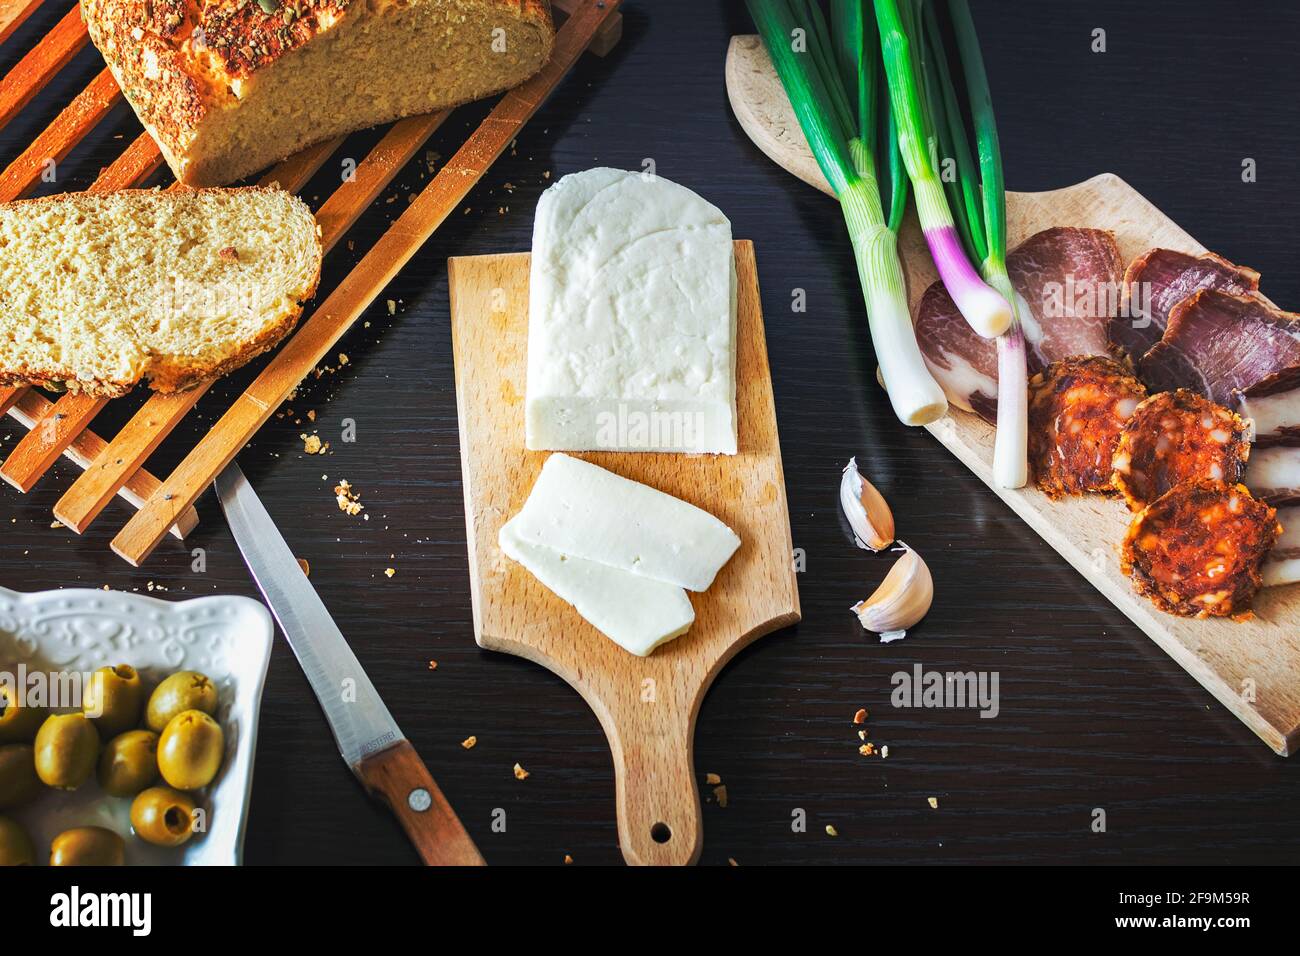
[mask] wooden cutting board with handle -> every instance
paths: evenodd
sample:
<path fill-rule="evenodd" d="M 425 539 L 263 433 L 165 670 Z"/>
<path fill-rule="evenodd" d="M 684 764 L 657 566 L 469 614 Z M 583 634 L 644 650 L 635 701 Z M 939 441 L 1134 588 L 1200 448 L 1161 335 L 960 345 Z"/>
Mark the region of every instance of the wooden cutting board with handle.
<path fill-rule="evenodd" d="M 1118 548 L 1131 517 L 1121 501 L 1091 495 L 1053 502 L 1033 487 L 1011 490 L 996 486 L 991 473 L 994 429 L 976 416 L 953 408 L 949 416 L 928 427 L 930 432 L 1136 625 L 1280 755 L 1288 755 L 1300 747 L 1300 585 L 1264 589 L 1254 603 L 1256 619 L 1242 623 L 1225 620 L 1190 620 L 1165 614 L 1134 593 L 1128 579 L 1119 570 Z M 1156 245 L 1200 254 L 1205 248 L 1128 184 L 1108 173 L 1071 187 L 1039 193 L 1007 193 L 1009 244 L 1012 248 L 1033 233 L 1057 224 L 1112 230 L 1126 261 Z M 782 167 L 824 192 L 832 194 L 814 159 L 758 36 L 733 36 L 726 63 L 727 90 L 738 121 L 760 149 Z M 910 213 L 899 236 L 911 307 L 938 277 L 914 215 Z"/>
<path fill-rule="evenodd" d="M 639 453 L 585 453 L 580 457 L 695 504 L 721 519 L 740 535 L 742 544 L 707 592 L 691 595 L 697 619 L 688 633 L 640 659 L 603 636 L 517 564 L 504 557 L 497 544 L 498 528 L 521 508 L 548 453 L 524 449 L 524 405 L 530 256 L 521 253 L 449 259 L 451 317 L 475 638 L 482 647 L 519 655 L 547 667 L 571 684 L 595 711 L 610 743 L 615 767 L 618 831 L 623 852 L 629 863 L 658 865 L 695 863 L 703 846 L 698 781 L 692 758 L 694 724 L 701 702 L 714 677 L 739 650 L 754 639 L 800 620 L 792 545 L 753 248 L 747 240 L 735 243 L 738 290 L 737 399 L 740 454 L 728 456 Z"/>

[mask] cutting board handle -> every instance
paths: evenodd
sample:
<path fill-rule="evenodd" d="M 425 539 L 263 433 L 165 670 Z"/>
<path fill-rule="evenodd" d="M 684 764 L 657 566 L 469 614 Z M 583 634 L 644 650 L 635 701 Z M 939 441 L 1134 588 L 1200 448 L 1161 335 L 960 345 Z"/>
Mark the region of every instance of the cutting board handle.
<path fill-rule="evenodd" d="M 621 701 L 606 727 L 615 767 L 617 819 L 621 849 L 628 864 L 662 866 L 694 864 L 702 849 L 702 825 L 700 801 L 693 765 L 694 706 L 682 708 L 657 705 L 650 687 L 643 685 L 635 702 Z"/>

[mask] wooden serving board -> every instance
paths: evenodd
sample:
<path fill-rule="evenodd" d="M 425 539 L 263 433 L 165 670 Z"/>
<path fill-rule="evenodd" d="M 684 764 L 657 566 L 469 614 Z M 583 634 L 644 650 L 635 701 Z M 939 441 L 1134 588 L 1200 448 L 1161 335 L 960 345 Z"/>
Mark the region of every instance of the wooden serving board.
<path fill-rule="evenodd" d="M 524 449 L 524 408 L 529 268 L 528 253 L 449 259 L 451 317 L 475 637 L 481 647 L 519 655 L 547 667 L 571 684 L 595 711 L 610 742 L 615 767 L 618 829 L 625 858 L 633 864 L 687 864 L 697 860 L 702 844 L 700 801 L 692 757 L 694 724 L 704 694 L 725 663 L 751 640 L 800 620 L 789 522 L 753 248 L 747 240 L 735 243 L 738 290 L 738 380 L 739 454 L 732 456 L 591 452 L 580 457 L 702 507 L 735 529 L 743 543 L 706 593 L 691 595 L 697 618 L 689 633 L 642 658 L 629 654 L 602 635 L 516 563 L 505 558 L 497 544 L 498 528 L 521 508 L 548 453 Z"/>
<path fill-rule="evenodd" d="M 997 487 L 991 473 L 994 429 L 975 415 L 956 410 L 927 429 L 1136 625 L 1280 755 L 1288 755 L 1300 747 L 1300 585 L 1264 589 L 1254 603 L 1256 619 L 1242 623 L 1225 620 L 1190 620 L 1165 614 L 1136 594 L 1119 567 L 1118 549 L 1130 521 L 1128 509 L 1119 500 L 1088 496 L 1053 502 L 1033 487 L 1011 490 Z M 1112 230 L 1126 261 L 1156 245 L 1200 254 L 1205 248 L 1124 181 L 1112 174 L 1103 174 L 1079 184 L 1043 193 L 1007 193 L 1008 242 L 1011 249 L 1034 232 L 1059 224 Z M 829 193 L 758 37 L 732 37 L 726 71 L 729 96 L 739 122 L 764 153 L 799 178 Z M 899 237 L 912 309 L 937 275 L 914 214 L 910 212 Z"/>

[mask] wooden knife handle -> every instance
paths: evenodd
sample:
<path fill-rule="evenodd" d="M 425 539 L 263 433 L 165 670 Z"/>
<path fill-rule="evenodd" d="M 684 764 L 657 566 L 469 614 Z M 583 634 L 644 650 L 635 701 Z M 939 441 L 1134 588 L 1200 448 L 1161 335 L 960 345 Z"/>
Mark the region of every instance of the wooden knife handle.
<path fill-rule="evenodd" d="M 409 741 L 403 741 L 366 758 L 357 766 L 357 774 L 369 793 L 386 804 L 396 817 L 425 864 L 433 866 L 482 866 L 487 864 Z"/>

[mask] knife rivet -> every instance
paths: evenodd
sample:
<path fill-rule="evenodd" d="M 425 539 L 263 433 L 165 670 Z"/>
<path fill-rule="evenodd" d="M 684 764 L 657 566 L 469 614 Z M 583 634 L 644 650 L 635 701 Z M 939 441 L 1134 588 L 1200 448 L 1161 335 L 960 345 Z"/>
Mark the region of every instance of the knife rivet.
<path fill-rule="evenodd" d="M 432 804 L 432 799 L 429 791 L 423 788 L 417 788 L 408 793 L 408 804 L 415 812 L 423 812 L 428 810 Z"/>

